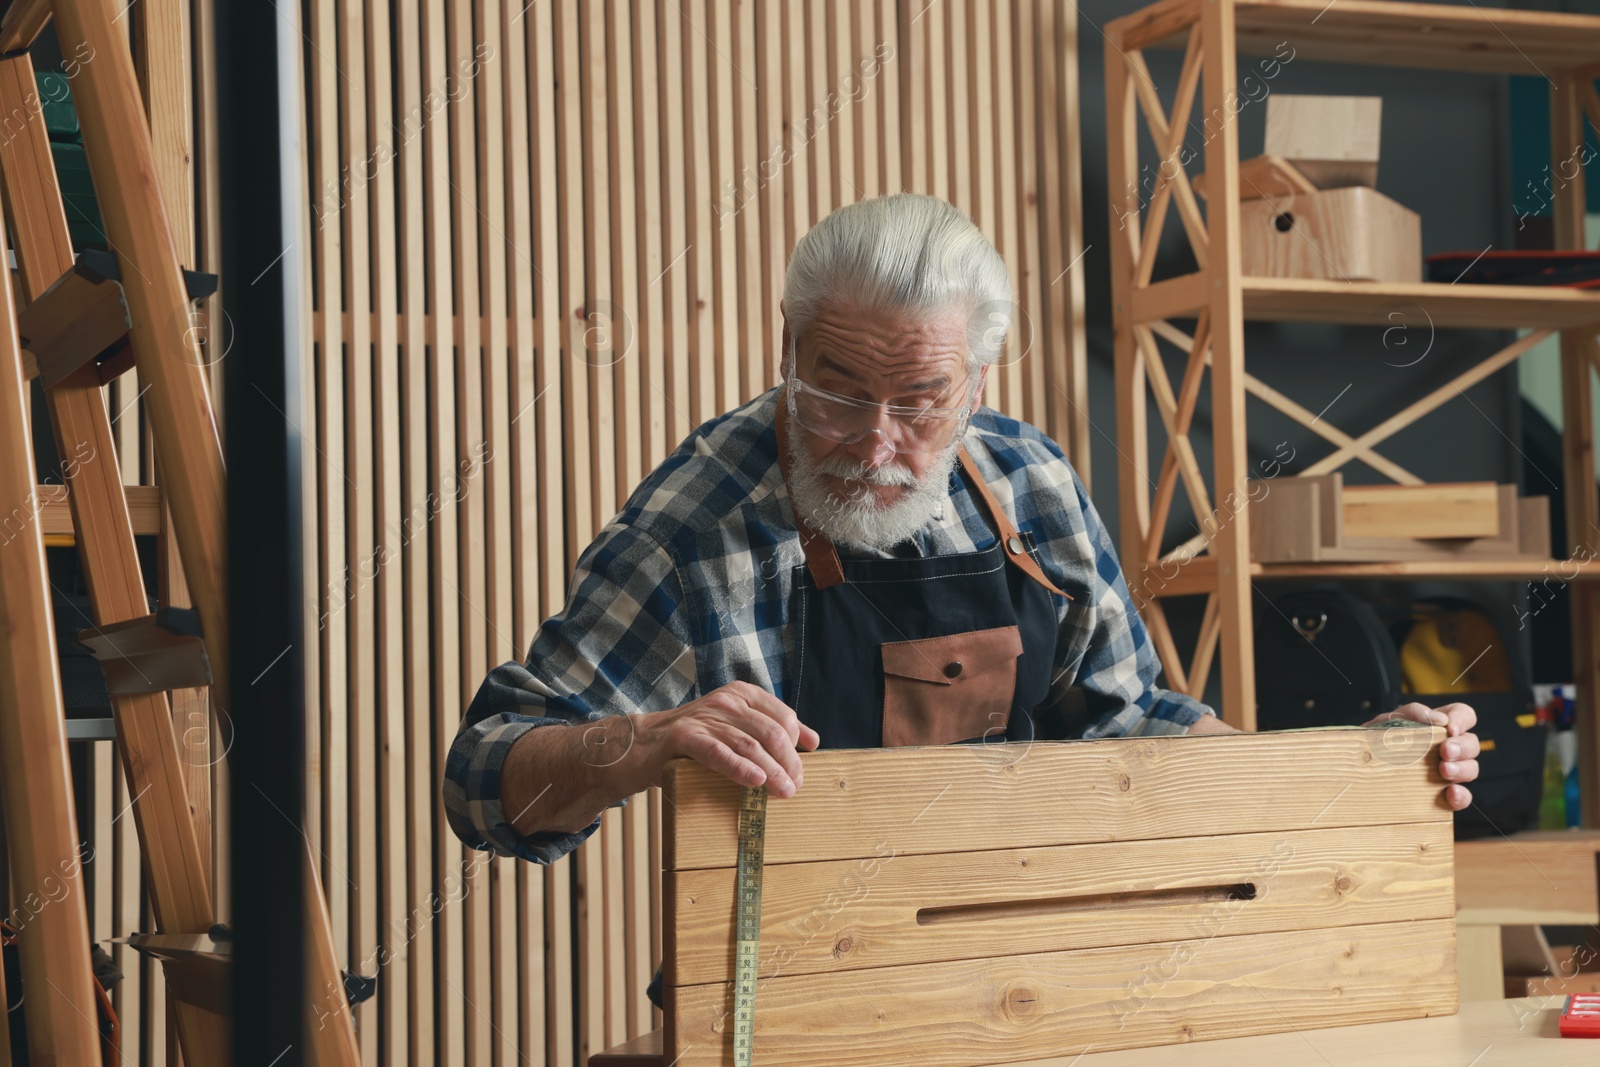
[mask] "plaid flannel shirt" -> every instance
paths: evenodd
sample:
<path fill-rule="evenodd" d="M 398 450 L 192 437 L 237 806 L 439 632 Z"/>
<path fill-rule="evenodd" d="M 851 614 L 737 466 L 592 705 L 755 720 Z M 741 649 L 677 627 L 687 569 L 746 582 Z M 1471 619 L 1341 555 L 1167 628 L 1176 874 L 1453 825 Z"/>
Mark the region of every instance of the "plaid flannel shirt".
<path fill-rule="evenodd" d="M 588 723 L 609 715 L 673 709 L 738 679 L 752 683 L 786 701 L 795 686 L 794 576 L 806 561 L 788 507 L 773 427 L 782 385 L 701 426 L 643 481 L 579 559 L 563 611 L 542 623 L 525 663 L 508 662 L 491 671 L 469 706 L 447 758 L 442 797 L 453 832 L 471 847 L 549 864 L 574 849 L 599 827 L 599 818 L 582 832 L 521 835 L 511 828 L 501 803 L 500 773 L 509 749 L 526 732 L 543 726 Z M 1058 598 L 1059 632 L 1051 696 L 1087 738 L 1186 733 L 1209 707 L 1154 685 L 1159 666 L 1147 632 L 1132 605 L 1113 547 L 1083 487 L 1058 446 L 1035 427 L 980 406 L 964 440 L 969 453 L 1019 530 L 1030 533 L 1045 574 L 1073 600 Z M 996 536 L 958 469 L 952 472 L 950 496 L 936 520 L 917 534 L 915 550 L 926 557 L 990 548 Z"/>

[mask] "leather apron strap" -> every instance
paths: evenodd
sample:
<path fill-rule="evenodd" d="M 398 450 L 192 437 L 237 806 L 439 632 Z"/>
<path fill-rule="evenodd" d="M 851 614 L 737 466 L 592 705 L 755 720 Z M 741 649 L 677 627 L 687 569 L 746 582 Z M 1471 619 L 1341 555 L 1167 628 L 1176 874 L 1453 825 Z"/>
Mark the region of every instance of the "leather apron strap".
<path fill-rule="evenodd" d="M 1044 588 L 1070 600 L 1070 596 L 1051 582 L 1028 551 L 1018 531 L 993 494 L 962 444 L 958 454 L 959 461 L 976 488 L 1010 560 Z M 794 507 L 791 495 L 791 509 L 812 576 L 819 590 L 845 582 L 843 568 L 834 545 L 826 536 L 814 531 Z M 789 480 L 790 463 L 787 442 L 787 398 L 781 395 L 777 403 L 775 429 L 781 469 L 786 485 Z"/>

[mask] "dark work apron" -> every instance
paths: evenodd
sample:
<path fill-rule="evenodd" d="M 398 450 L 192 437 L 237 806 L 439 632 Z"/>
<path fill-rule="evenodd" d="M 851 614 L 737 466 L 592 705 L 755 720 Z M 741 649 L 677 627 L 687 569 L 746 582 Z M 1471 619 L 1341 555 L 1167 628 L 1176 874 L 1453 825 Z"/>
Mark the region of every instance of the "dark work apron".
<path fill-rule="evenodd" d="M 1051 594 L 1071 598 L 1051 583 L 1032 554 L 1031 538 L 1014 527 L 962 445 L 959 465 L 999 536 L 987 550 L 934 557 L 841 560 L 833 544 L 793 513 L 808 563 L 795 573 L 796 682 L 787 703 L 819 734 L 821 748 L 868 748 L 963 742 L 1025 741 L 1060 738 L 1061 730 L 1048 728 L 1040 738 L 1033 713 L 1049 692 L 1058 634 L 1058 614 Z M 789 475 L 785 401 L 779 397 L 776 424 L 777 447 L 786 483 Z M 647 990 L 650 1001 L 661 1007 L 662 969 L 658 968 Z"/>
<path fill-rule="evenodd" d="M 996 500 L 963 445 L 959 449 L 960 468 L 998 535 L 989 549 L 936 557 L 840 559 L 833 544 L 794 513 L 808 564 L 795 572 L 796 683 L 789 701 L 801 720 L 817 730 L 823 748 L 864 748 L 980 741 L 1027 741 L 1038 736 L 1033 712 L 1047 697 L 1058 638 L 1058 611 L 1051 595 L 1068 596 L 1049 581 L 1033 555 L 1030 536 L 1019 532 Z M 780 398 L 775 428 L 780 461 L 787 482 L 786 407 Z"/>

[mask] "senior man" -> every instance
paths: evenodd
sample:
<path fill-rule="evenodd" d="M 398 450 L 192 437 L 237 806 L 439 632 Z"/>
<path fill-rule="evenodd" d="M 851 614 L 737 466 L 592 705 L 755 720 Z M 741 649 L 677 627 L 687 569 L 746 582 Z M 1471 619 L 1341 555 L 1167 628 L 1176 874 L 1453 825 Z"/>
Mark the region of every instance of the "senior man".
<path fill-rule="evenodd" d="M 1038 429 L 979 404 L 981 389 L 999 353 L 1013 294 L 999 253 L 960 211 L 937 198 L 903 193 L 846 206 L 818 223 L 793 249 L 783 294 L 782 385 L 701 426 L 641 484 L 580 558 L 563 612 L 543 623 L 526 660 L 492 670 L 467 711 L 448 758 L 443 793 L 451 826 L 466 844 L 547 864 L 575 848 L 598 828 L 602 811 L 659 781 L 668 760 L 692 757 L 739 783 L 789 798 L 803 785 L 802 749 L 1230 732 L 1207 706 L 1154 685 L 1159 666 L 1101 522 L 1062 450 Z M 1446 726 L 1440 766 L 1449 808 L 1465 808 L 1478 767 L 1474 711 L 1458 703 L 1434 710 L 1413 703 L 1387 715 Z"/>

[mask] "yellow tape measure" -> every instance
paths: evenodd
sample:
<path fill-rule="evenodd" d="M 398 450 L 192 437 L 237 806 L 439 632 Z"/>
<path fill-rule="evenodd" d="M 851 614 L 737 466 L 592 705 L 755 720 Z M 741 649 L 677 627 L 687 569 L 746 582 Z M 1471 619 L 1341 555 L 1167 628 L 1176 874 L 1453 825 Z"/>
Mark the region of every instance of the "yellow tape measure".
<path fill-rule="evenodd" d="M 745 790 L 740 810 L 739 823 L 736 900 L 736 949 L 734 999 L 734 1067 L 752 1067 L 754 1008 L 757 978 L 767 793 L 764 787 L 752 787 Z"/>

